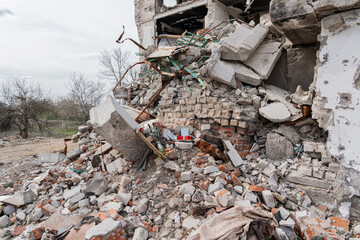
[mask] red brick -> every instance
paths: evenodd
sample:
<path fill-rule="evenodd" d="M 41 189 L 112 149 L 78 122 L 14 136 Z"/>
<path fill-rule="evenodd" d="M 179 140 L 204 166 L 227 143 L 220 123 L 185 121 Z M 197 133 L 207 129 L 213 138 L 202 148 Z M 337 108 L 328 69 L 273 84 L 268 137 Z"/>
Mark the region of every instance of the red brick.
<path fill-rule="evenodd" d="M 238 169 L 234 169 L 233 174 L 237 177 L 241 176 L 241 171 Z"/>
<path fill-rule="evenodd" d="M 210 130 L 219 131 L 221 127 L 220 125 L 216 124 L 211 124 L 211 126 Z"/>
<path fill-rule="evenodd" d="M 250 191 L 256 192 L 260 192 L 264 191 L 264 188 L 260 186 L 255 185 L 251 185 L 249 188 Z"/>
<path fill-rule="evenodd" d="M 241 146 L 240 144 L 240 149 L 238 150 L 242 151 L 246 151 L 251 149 L 252 148 L 252 144 L 242 144 Z"/>
<path fill-rule="evenodd" d="M 241 184 L 241 182 L 233 172 L 231 175 L 231 177 L 232 181 L 235 186 L 240 186 Z"/>
<path fill-rule="evenodd" d="M 236 133 L 234 132 L 236 131 L 235 127 L 231 126 L 221 126 L 220 130 L 226 132 Z"/>
<path fill-rule="evenodd" d="M 247 157 L 246 156 L 251 152 L 247 151 L 242 151 L 238 152 L 239 154 L 243 159 Z"/>
<path fill-rule="evenodd" d="M 208 187 L 210 183 L 208 182 L 210 181 L 204 181 L 200 180 L 198 184 L 198 185 L 206 191 L 208 190 Z"/>
<path fill-rule="evenodd" d="M 340 217 L 336 217 L 334 216 L 330 218 L 333 226 L 346 229 L 346 231 L 349 231 L 349 222 L 351 221 L 347 220 L 346 220 Z"/>
<path fill-rule="evenodd" d="M 13 237 L 19 236 L 20 234 L 24 232 L 27 227 L 27 225 L 22 225 L 24 226 L 15 226 L 14 230 L 13 231 Z"/>
<path fill-rule="evenodd" d="M 244 139 L 240 139 L 236 140 L 236 143 L 241 144 L 250 144 L 254 143 L 250 140 Z"/>
<path fill-rule="evenodd" d="M 233 135 L 231 132 L 226 132 L 225 134 L 229 137 L 231 138 Z"/>
<path fill-rule="evenodd" d="M 220 171 L 224 172 L 226 169 L 225 165 L 219 165 L 218 167 Z"/>
<path fill-rule="evenodd" d="M 239 128 L 237 128 L 237 133 L 244 135 L 247 135 L 247 131 L 248 133 L 247 129 Z"/>

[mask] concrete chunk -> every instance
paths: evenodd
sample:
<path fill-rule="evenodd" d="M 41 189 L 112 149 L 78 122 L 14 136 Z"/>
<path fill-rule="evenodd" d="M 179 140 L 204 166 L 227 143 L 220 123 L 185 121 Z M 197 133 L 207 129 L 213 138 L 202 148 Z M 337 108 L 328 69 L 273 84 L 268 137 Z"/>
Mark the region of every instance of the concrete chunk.
<path fill-rule="evenodd" d="M 98 173 L 93 179 L 86 184 L 86 187 L 84 191 L 86 193 L 93 193 L 98 196 L 99 196 L 103 193 L 109 188 L 108 186 L 108 182 L 106 179 L 105 175 L 101 173 Z"/>
<path fill-rule="evenodd" d="M 276 205 L 276 201 L 275 203 L 274 197 L 271 192 L 272 191 L 267 190 L 263 190 L 265 191 L 262 191 L 262 196 L 265 203 L 269 208 L 274 208 Z"/>
<path fill-rule="evenodd" d="M 266 153 L 267 157 L 273 160 L 288 159 L 292 159 L 294 155 L 294 152 L 292 143 L 286 138 L 276 133 L 270 133 L 267 135 L 266 148 Z"/>
<path fill-rule="evenodd" d="M 259 74 L 262 79 L 268 79 L 281 55 L 282 51 L 282 43 L 271 40 L 267 40 L 263 42 L 249 58 L 249 59 L 243 62 L 242 63 L 247 66 L 254 70 L 257 74 Z"/>
<path fill-rule="evenodd" d="M 260 115 L 269 120 L 276 123 L 281 122 L 289 121 L 291 117 L 291 114 L 289 110 L 284 104 L 279 102 L 275 102 L 268 105 L 259 109 L 259 111 Z"/>
<path fill-rule="evenodd" d="M 253 28 L 245 24 L 241 24 L 235 23 L 236 28 L 234 32 L 231 33 L 221 41 L 220 54 L 221 52 L 221 59 L 225 60 L 229 60 L 246 61 L 257 48 L 261 43 L 264 39 L 268 31 L 268 28 L 261 24 L 257 25 Z"/>
<path fill-rule="evenodd" d="M 224 141 L 225 144 L 228 150 L 229 150 L 228 153 L 227 153 L 234 166 L 237 167 L 243 164 L 244 161 L 243 160 L 234 147 L 231 143 L 231 142 L 227 140 L 228 141 Z"/>
<path fill-rule="evenodd" d="M 275 27 L 284 32 L 286 36 L 294 45 L 316 43 L 317 41 L 317 36 L 320 32 L 320 24 L 314 9 L 308 2 L 307 0 L 298 0 L 294 1 L 286 0 L 272 0 L 270 4 L 270 8 L 269 12 L 271 20 Z"/>
<path fill-rule="evenodd" d="M 145 229 L 140 227 L 136 229 L 133 236 L 132 240 L 146 240 L 148 237 L 148 231 Z"/>
<path fill-rule="evenodd" d="M 149 148 L 140 137 L 136 134 L 135 129 L 140 127 L 137 123 L 117 101 L 112 97 L 108 96 L 105 101 L 98 106 L 91 109 L 90 114 L 91 124 L 96 127 L 95 129 L 116 149 L 120 151 L 126 159 L 140 163 L 142 162 L 149 152 Z"/>
<path fill-rule="evenodd" d="M 40 162 L 49 163 L 56 163 L 65 159 L 65 155 L 64 154 L 56 153 L 40 153 L 38 157 L 38 159 Z"/>
<path fill-rule="evenodd" d="M 69 190 L 65 191 L 63 195 L 65 200 L 67 200 L 71 198 L 76 196 L 77 195 L 81 193 L 81 187 L 79 186 L 76 187 Z"/>
<path fill-rule="evenodd" d="M 123 226 L 121 221 L 114 221 L 114 220 L 110 218 L 107 218 L 99 224 L 93 227 L 86 231 L 85 239 L 88 240 L 98 236 L 101 237 L 107 236 L 108 234 L 110 235 L 113 231 L 117 231 L 119 232 L 121 236 L 126 236 L 124 230 L 123 231 Z"/>
<path fill-rule="evenodd" d="M 207 68 L 209 76 L 214 80 L 230 86 L 236 89 L 235 72 L 234 67 L 230 64 L 224 61 L 220 60 L 219 54 L 217 49 L 215 50 L 213 49 L 212 55 L 210 59 L 208 60 L 208 64 Z"/>

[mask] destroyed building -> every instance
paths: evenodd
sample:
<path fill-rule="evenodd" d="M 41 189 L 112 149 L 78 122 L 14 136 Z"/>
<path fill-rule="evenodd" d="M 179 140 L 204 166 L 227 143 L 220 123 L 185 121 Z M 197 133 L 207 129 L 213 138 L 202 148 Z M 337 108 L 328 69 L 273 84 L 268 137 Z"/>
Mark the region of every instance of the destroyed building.
<path fill-rule="evenodd" d="M 20 183 L 0 183 L 0 228 L 8 228 L 0 233 L 0 238 L 9 239 L 14 236 L 48 239 L 176 239 L 202 240 L 215 239 L 360 239 L 360 156 L 356 143 L 360 133 L 359 114 L 360 48 L 357 43 L 360 38 L 360 0 L 354 0 L 175 0 L 171 5 L 165 0 L 135 0 L 135 15 L 140 42 L 129 39 L 139 46 L 140 61 L 132 67 L 142 64 L 138 80 L 123 86 L 120 80 L 113 90 L 115 96 L 108 96 L 104 102 L 90 111 L 91 120 L 70 140 L 78 141 L 79 148 L 65 153 L 41 154 L 36 158 L 44 168 L 38 176 L 28 176 Z M 125 30 L 117 41 L 120 45 L 126 35 Z"/>

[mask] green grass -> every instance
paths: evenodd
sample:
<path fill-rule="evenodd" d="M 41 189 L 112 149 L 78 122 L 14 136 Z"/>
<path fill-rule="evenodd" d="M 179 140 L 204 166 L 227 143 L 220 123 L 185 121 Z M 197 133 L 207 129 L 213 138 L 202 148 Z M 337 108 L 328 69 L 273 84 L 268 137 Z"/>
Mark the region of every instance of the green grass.
<path fill-rule="evenodd" d="M 65 121 L 53 122 L 49 123 L 49 129 L 46 129 L 46 131 L 42 132 L 34 127 L 30 129 L 29 133 L 29 137 L 32 138 L 40 136 L 41 137 L 48 137 L 61 138 L 70 137 L 78 132 L 78 127 L 83 123 L 81 123 L 74 121 L 69 120 Z M 0 132 L 0 138 L 2 138 L 19 134 L 18 130 L 17 129 L 13 129 L 7 132 Z"/>

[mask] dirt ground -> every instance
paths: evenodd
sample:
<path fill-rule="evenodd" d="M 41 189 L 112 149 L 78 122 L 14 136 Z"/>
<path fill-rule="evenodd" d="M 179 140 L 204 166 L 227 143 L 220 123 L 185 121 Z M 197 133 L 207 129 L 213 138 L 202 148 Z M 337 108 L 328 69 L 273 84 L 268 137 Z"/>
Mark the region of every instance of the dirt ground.
<path fill-rule="evenodd" d="M 54 151 L 59 151 L 64 149 L 64 139 L 45 138 L 38 141 L 38 142 L 34 141 L 30 142 L 24 141 L 13 143 L 5 144 L 5 146 L 0 148 L 0 162 L 5 163 L 22 160 L 23 159 L 34 155 L 38 155 L 40 153 L 50 153 Z M 74 149 L 78 147 L 77 143 L 68 142 L 68 150 Z"/>

